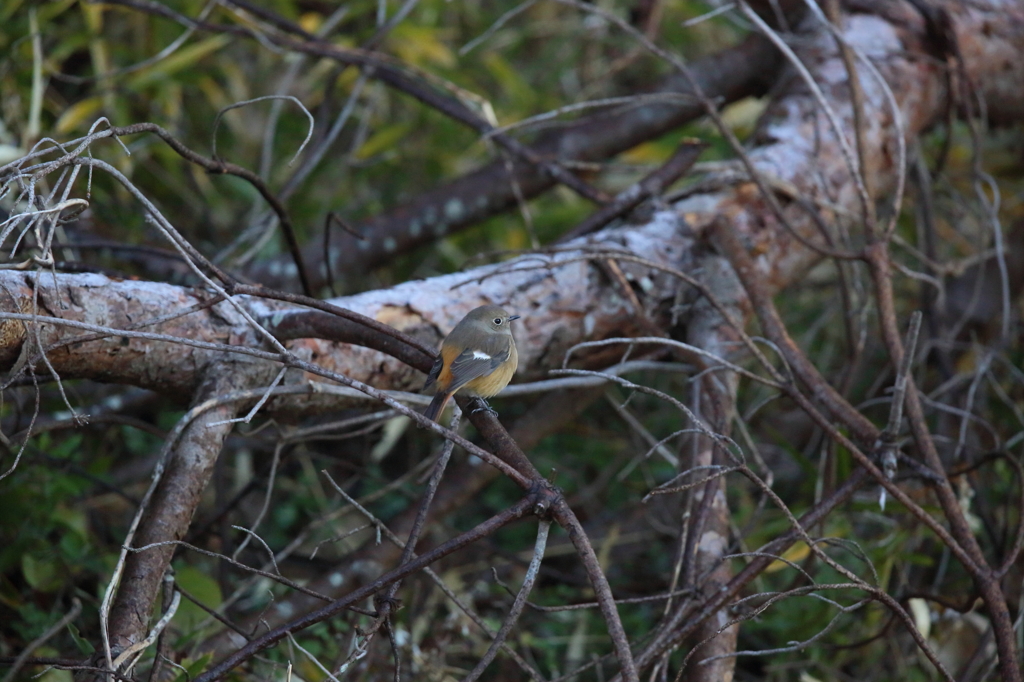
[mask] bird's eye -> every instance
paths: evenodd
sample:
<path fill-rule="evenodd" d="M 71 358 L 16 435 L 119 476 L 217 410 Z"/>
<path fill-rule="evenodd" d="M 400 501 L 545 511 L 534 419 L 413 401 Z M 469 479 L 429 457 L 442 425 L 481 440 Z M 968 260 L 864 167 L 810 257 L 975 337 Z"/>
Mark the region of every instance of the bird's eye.
<path fill-rule="evenodd" d="M 493 322 L 495 325 L 501 325 L 502 323 L 502 319 L 500 318 L 495 318 L 494 317 Z"/>

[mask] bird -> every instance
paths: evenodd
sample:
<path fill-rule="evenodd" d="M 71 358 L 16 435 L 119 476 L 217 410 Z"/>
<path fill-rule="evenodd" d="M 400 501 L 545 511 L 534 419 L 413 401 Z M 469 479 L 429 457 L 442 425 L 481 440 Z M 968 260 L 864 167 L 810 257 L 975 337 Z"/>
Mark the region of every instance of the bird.
<path fill-rule="evenodd" d="M 452 330 L 442 343 L 439 355 L 428 375 L 424 390 L 435 387 L 435 394 L 423 415 L 436 422 L 451 396 L 459 391 L 487 399 L 497 394 L 507 386 L 518 366 L 518 355 L 509 323 L 520 318 L 497 305 L 484 305 L 471 310 Z"/>

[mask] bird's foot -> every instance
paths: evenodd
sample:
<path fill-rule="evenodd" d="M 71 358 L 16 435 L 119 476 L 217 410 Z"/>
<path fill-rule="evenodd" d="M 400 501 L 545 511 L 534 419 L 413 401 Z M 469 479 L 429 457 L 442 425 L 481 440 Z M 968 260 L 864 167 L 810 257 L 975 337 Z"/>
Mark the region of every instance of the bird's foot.
<path fill-rule="evenodd" d="M 471 414 L 475 414 L 479 412 L 487 412 L 497 418 L 500 414 L 486 402 L 483 398 L 477 398 L 480 404 L 475 407 L 471 412 Z"/>

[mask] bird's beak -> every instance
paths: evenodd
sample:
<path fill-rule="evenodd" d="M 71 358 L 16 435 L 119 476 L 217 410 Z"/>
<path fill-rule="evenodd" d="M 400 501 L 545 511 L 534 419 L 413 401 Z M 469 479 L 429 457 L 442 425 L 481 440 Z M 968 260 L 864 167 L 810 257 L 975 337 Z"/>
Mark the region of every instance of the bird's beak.
<path fill-rule="evenodd" d="M 520 319 L 520 316 L 518 315 L 512 315 L 508 317 L 509 321 L 511 321 Z"/>

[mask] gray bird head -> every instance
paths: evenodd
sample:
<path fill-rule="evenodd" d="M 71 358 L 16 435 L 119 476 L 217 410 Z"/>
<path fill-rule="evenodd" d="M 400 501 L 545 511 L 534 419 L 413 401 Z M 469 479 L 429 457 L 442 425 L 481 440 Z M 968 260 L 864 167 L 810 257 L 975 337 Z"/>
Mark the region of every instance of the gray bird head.
<path fill-rule="evenodd" d="M 465 325 L 474 327 L 483 330 L 490 330 L 496 332 L 510 333 L 510 322 L 519 319 L 519 315 L 511 315 L 500 306 L 492 305 L 484 305 L 469 312 L 459 326 Z"/>

